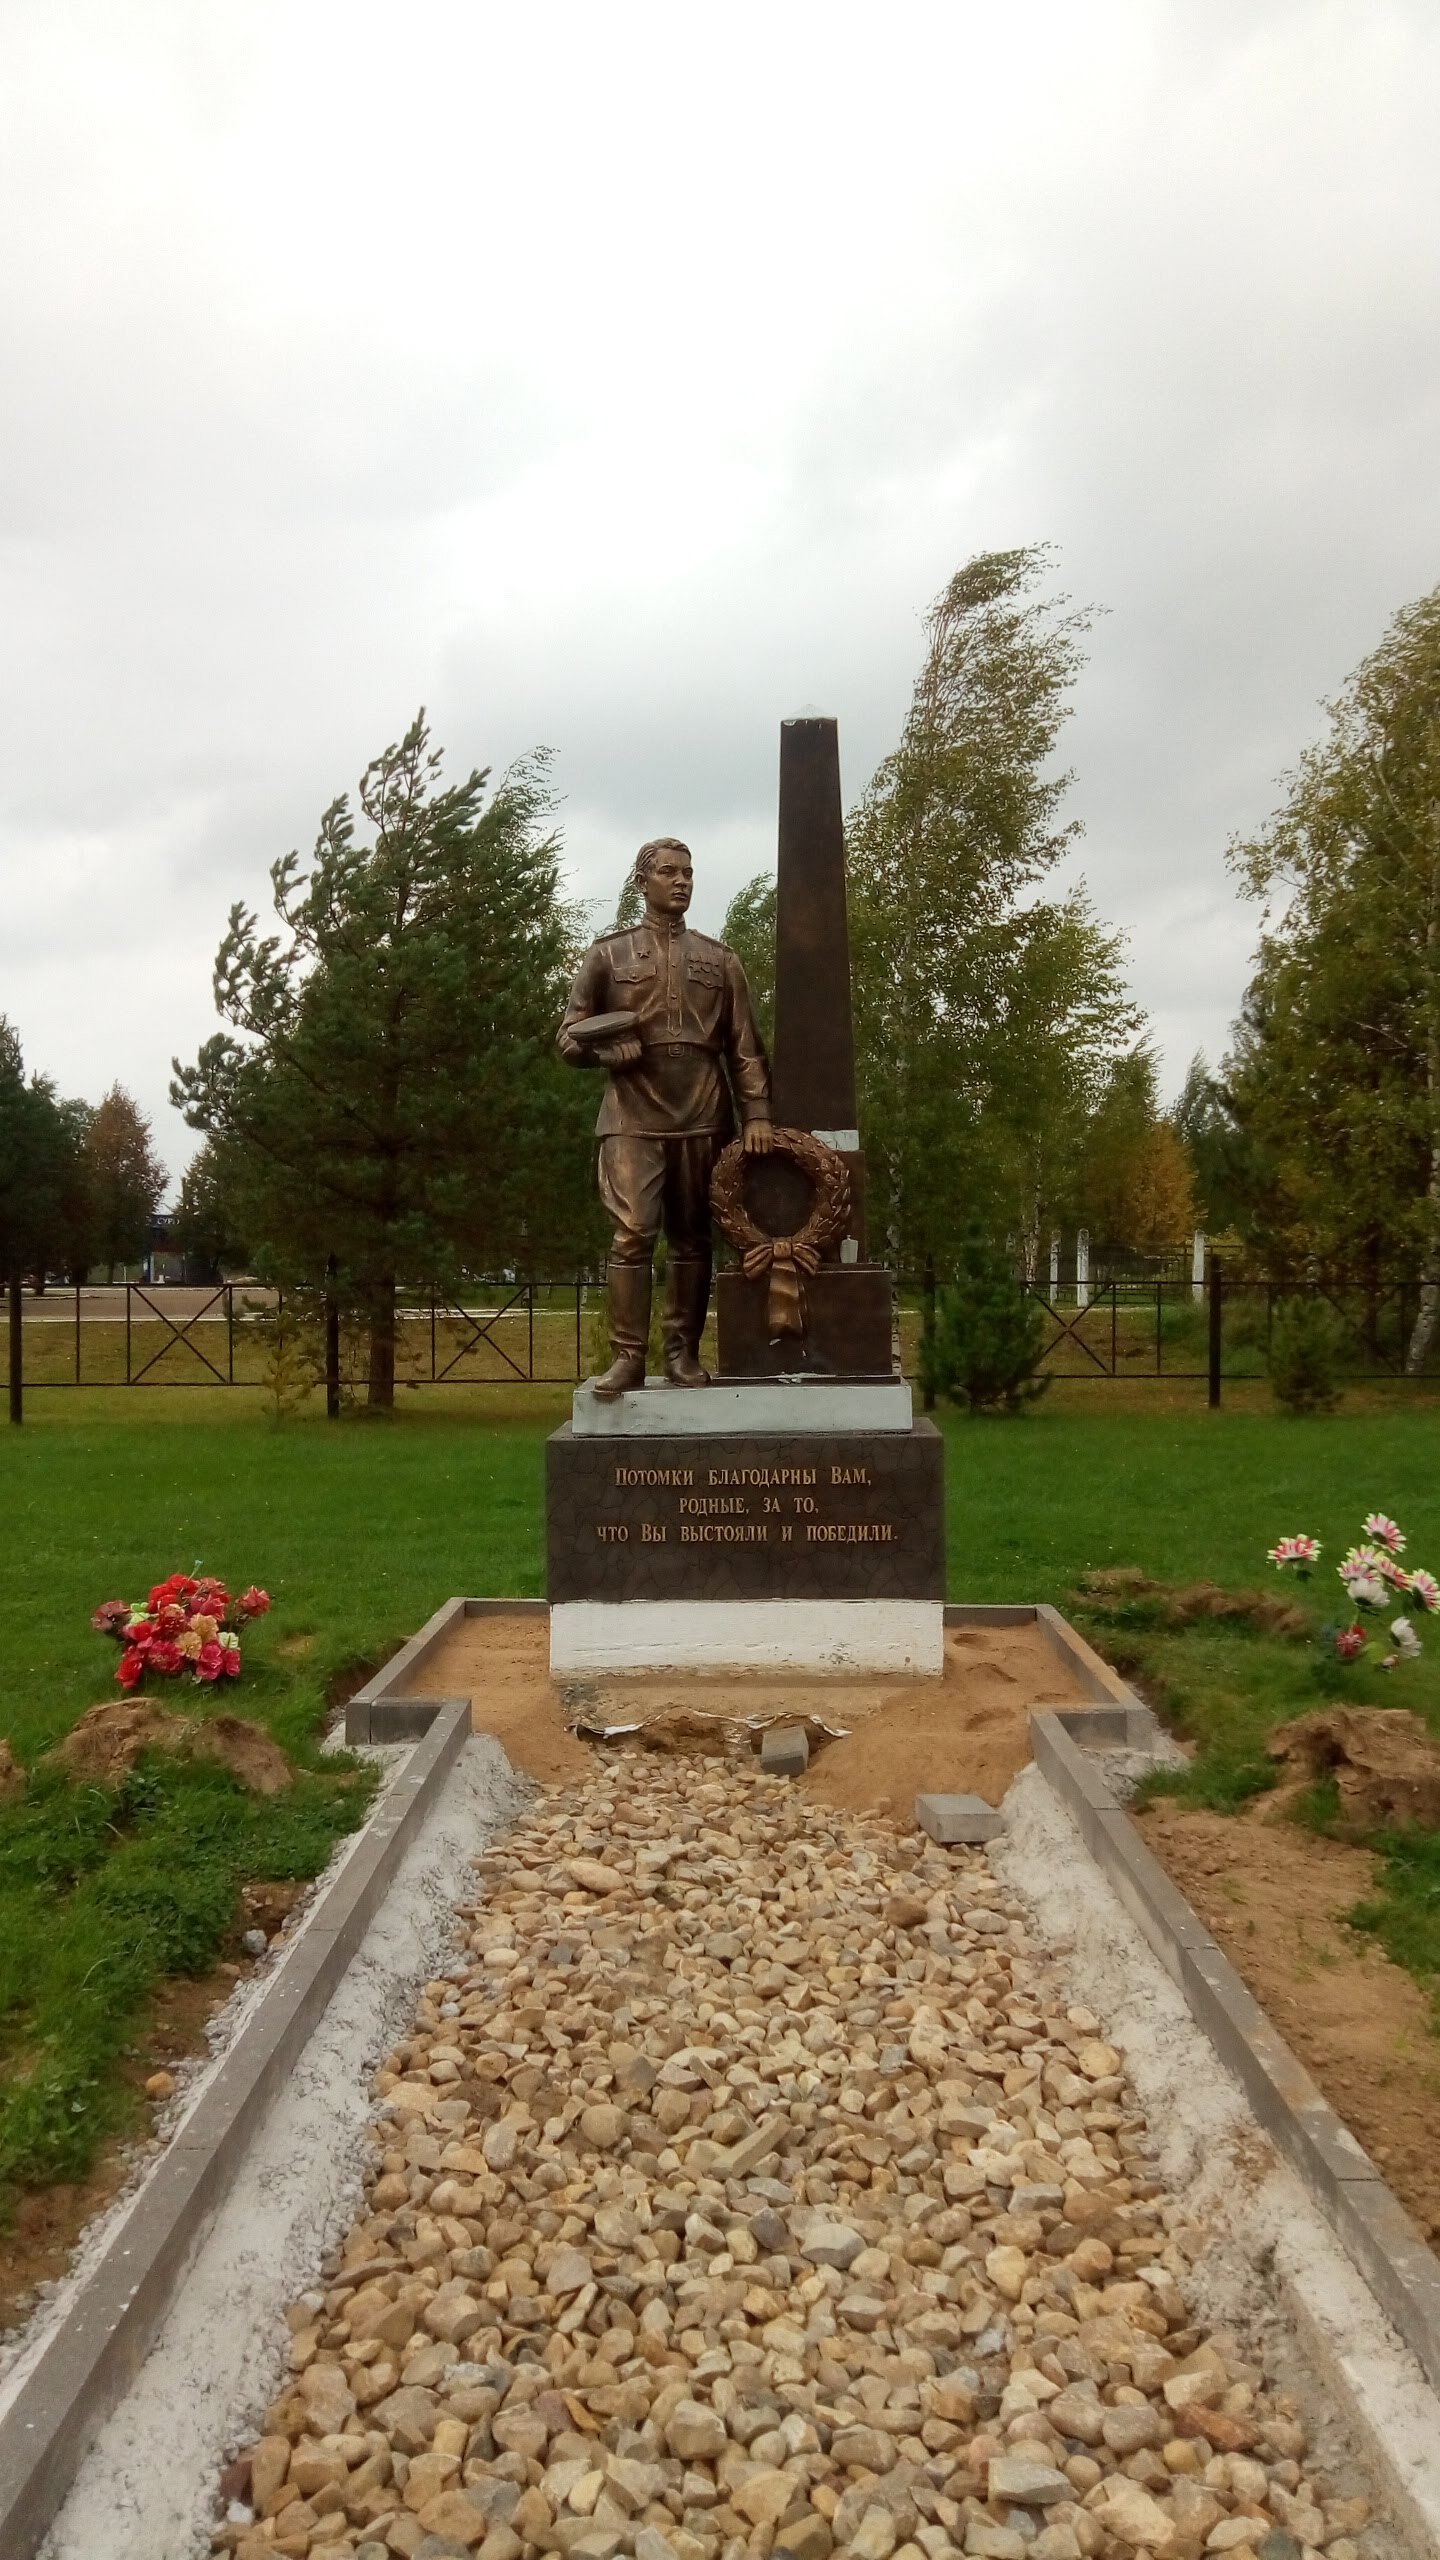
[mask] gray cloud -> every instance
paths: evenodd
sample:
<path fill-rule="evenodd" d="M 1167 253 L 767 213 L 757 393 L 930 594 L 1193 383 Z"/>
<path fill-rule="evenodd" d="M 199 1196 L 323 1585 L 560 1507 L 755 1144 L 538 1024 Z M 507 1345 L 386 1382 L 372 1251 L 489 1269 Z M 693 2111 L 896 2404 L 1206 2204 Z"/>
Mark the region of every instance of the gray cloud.
<path fill-rule="evenodd" d="M 1130 951 L 1174 1084 L 1193 1046 L 1221 1047 L 1256 932 L 1223 867 L 1226 837 L 1257 823 L 1332 692 L 1396 607 L 1440 576 L 1434 99 L 1440 29 L 1420 0 L 1037 3 L 1022 13 L 910 0 L 885 12 L 808 0 L 687 20 L 655 5 L 513 13 L 436 0 L 407 12 L 293 0 L 222 22 L 169 0 L 10 9 L 11 78 L 1 116 L 0 719 L 0 1005 L 68 1091 L 130 1083 L 178 1167 L 192 1143 L 164 1101 L 169 1059 L 212 1029 L 208 971 L 230 899 L 264 900 L 266 870 L 424 700 L 456 769 L 551 744 L 576 892 L 608 901 L 633 844 L 660 826 L 688 834 L 701 857 L 701 921 L 772 854 L 777 722 L 805 704 L 836 711 L 851 794 L 894 739 L 918 659 L 924 605 L 971 550 L 1051 537 L 1070 593 L 1102 607 L 1065 749 L 1086 834 L 1075 861 Z"/>

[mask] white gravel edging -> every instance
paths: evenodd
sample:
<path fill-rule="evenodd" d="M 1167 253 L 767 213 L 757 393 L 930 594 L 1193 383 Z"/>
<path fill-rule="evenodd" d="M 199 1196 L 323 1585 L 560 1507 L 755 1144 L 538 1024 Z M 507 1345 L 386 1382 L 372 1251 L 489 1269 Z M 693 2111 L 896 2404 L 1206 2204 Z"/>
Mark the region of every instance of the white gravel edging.
<path fill-rule="evenodd" d="M 416 1987 L 449 1957 L 456 1904 L 466 1899 L 470 1861 L 529 1803 L 532 1791 L 491 1738 L 478 1736 L 466 1746 L 236 2180 L 138 2377 L 95 2440 L 42 2549 L 50 2560 L 187 2560 L 209 2548 L 215 2472 L 255 2422 L 278 2384 L 285 2307 L 312 2281 L 327 2250 L 347 2227 L 360 2196 L 372 2072 L 412 2012 Z"/>
<path fill-rule="evenodd" d="M 1396 2525 L 1422 2553 L 1440 2551 L 1440 2402 L 1291 2169 L 1256 2122 L 1242 2089 L 1226 2069 L 1084 1846 L 1082 1836 L 1033 1764 L 1016 1780 L 1005 1800 L 1008 1834 L 989 1853 L 998 1875 L 1029 1903 L 1052 1954 L 1068 1945 L 1070 1974 L 1081 1996 L 1103 2014 L 1159 2143 L 1159 2172 L 1211 2237 L 1194 2279 L 1209 2318 L 1272 2326 L 1284 2315 L 1305 2363 L 1318 2370 L 1350 2417 L 1361 2458 L 1374 2469 Z"/>

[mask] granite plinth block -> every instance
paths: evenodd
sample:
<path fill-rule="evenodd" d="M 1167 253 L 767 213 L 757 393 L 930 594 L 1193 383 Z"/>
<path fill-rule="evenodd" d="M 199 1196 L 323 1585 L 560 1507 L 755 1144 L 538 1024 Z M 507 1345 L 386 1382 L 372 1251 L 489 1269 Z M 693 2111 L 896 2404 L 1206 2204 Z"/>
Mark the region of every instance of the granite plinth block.
<path fill-rule="evenodd" d="M 893 1362 L 893 1280 L 886 1268 L 858 1263 L 823 1263 L 815 1273 L 804 1277 L 805 1333 L 770 1339 L 768 1276 L 750 1279 L 737 1267 L 719 1273 L 715 1286 L 718 1364 L 724 1375 L 771 1375 L 788 1371 L 852 1377 L 890 1373 Z"/>
<path fill-rule="evenodd" d="M 910 1383 L 901 1377 L 841 1379 L 774 1375 L 761 1378 L 718 1378 L 705 1387 L 679 1389 L 658 1378 L 616 1398 L 599 1398 L 588 1383 L 576 1389 L 572 1407 L 572 1429 L 577 1437 L 664 1439 L 673 1436 L 858 1432 L 909 1432 L 914 1418 Z"/>
<path fill-rule="evenodd" d="M 763 1734 L 760 1757 L 762 1770 L 768 1775 L 790 1777 L 802 1775 L 809 1766 L 809 1737 L 802 1726 L 777 1726 L 769 1729 Z"/>
<path fill-rule="evenodd" d="M 928 1793 L 916 1797 L 915 1814 L 917 1826 L 938 1844 L 944 1846 L 982 1843 L 1002 1834 L 1005 1828 L 1003 1816 L 977 1796 L 964 1794 Z"/>
<path fill-rule="evenodd" d="M 914 1601 L 944 1604 L 943 1442 L 932 1423 L 920 1420 L 903 1433 L 680 1435 L 635 1442 L 558 1430 L 547 1443 L 547 1593 L 552 1606 L 573 1602 Z"/>
<path fill-rule="evenodd" d="M 554 1602 L 550 1610 L 550 1666 L 553 1677 L 654 1673 L 800 1675 L 816 1678 L 940 1679 L 944 1668 L 943 1604 L 935 1599 L 766 1599 L 575 1600 Z"/>

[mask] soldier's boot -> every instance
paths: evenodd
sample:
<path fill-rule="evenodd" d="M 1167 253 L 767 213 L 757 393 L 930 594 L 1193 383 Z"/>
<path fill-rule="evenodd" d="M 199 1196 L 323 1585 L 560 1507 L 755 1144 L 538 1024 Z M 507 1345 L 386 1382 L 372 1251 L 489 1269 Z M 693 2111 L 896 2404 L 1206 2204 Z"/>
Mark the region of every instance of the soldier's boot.
<path fill-rule="evenodd" d="M 609 1333 L 613 1357 L 609 1368 L 589 1381 L 595 1396 L 611 1401 L 644 1384 L 650 1315 L 652 1277 L 650 1264 L 611 1261 L 608 1273 Z"/>
<path fill-rule="evenodd" d="M 708 1302 L 710 1274 L 706 1261 L 671 1258 L 667 1266 L 665 1307 L 663 1325 L 664 1372 L 668 1383 L 683 1387 L 701 1387 L 710 1383 L 709 1374 L 700 1363 L 698 1355 Z"/>

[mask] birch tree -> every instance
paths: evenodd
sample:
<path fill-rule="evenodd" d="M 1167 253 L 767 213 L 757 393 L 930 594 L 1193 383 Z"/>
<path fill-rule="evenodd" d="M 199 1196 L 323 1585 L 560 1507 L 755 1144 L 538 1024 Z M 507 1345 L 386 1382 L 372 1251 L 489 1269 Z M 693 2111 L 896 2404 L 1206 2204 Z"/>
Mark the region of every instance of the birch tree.
<path fill-rule="evenodd" d="M 1327 711 L 1327 729 L 1286 777 L 1286 799 L 1257 836 L 1232 844 L 1230 859 L 1248 893 L 1267 902 L 1267 929 L 1247 1007 L 1249 1075 L 1233 1080 L 1235 1104 L 1293 1165 L 1290 1190 L 1316 1239 L 1349 1226 L 1347 1190 L 1392 1255 L 1414 1254 L 1420 1275 L 1419 1307 L 1405 1356 L 1411 1375 L 1423 1368 L 1440 1326 L 1440 592 L 1439 588 L 1403 609 Z"/>

